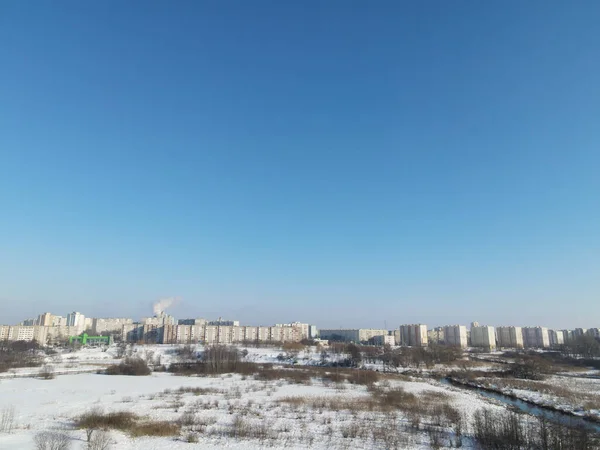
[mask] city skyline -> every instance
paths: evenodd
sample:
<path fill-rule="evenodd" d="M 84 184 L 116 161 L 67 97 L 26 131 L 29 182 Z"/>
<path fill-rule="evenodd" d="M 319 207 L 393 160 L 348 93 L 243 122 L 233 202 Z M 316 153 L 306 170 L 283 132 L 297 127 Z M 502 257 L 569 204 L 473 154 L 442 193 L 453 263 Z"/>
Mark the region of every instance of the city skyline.
<path fill-rule="evenodd" d="M 323 326 L 383 326 L 384 322 L 523 324 L 570 328 L 593 327 L 600 314 L 600 140 L 597 133 L 600 104 L 597 76 L 600 71 L 600 3 L 592 2 L 436 3 L 379 2 L 374 4 L 335 1 L 309 8 L 300 3 L 263 1 L 212 4 L 185 0 L 174 5 L 165 3 L 99 2 L 38 3 L 10 2 L 0 16 L 1 57 L 6 69 L 0 72 L 0 310 L 1 322 L 16 322 L 41 311 L 83 311 L 100 318 L 112 313 L 140 318 L 157 297 L 176 295 L 182 300 L 171 309 L 175 315 L 235 317 L 248 323 L 322 319 Z"/>
<path fill-rule="evenodd" d="M 450 321 L 434 323 L 423 320 L 399 320 L 395 321 L 387 319 L 380 324 L 372 324 L 362 321 L 340 324 L 336 326 L 327 325 L 327 322 L 320 322 L 319 318 L 300 319 L 296 317 L 280 317 L 273 320 L 265 318 L 255 322 L 246 320 L 237 316 L 216 315 L 206 314 L 193 315 L 184 313 L 179 315 L 174 313 L 175 307 L 181 300 L 174 297 L 159 298 L 152 304 L 147 313 L 132 317 L 125 314 L 114 314 L 101 316 L 91 315 L 74 310 L 67 312 L 63 315 L 50 311 L 44 311 L 27 318 L 22 318 L 18 321 L 0 323 L 0 325 L 14 325 L 31 321 L 30 325 L 52 325 L 46 316 L 64 319 L 63 325 L 71 325 L 75 322 L 71 318 L 81 314 L 86 320 L 99 319 L 106 320 L 126 319 L 131 323 L 139 323 L 145 320 L 163 316 L 172 318 L 181 322 L 192 320 L 204 320 L 210 323 L 222 321 L 240 324 L 241 323 L 245 326 L 262 326 L 274 323 L 297 322 L 304 322 L 313 324 L 319 328 L 334 329 L 380 329 L 393 330 L 407 324 L 424 324 L 430 329 L 454 327 L 460 326 L 468 330 L 474 327 L 485 327 L 490 326 L 495 328 L 518 327 L 528 328 L 542 327 L 554 330 L 581 329 L 597 328 L 598 323 L 593 318 L 589 321 L 591 325 L 579 324 L 575 326 L 549 326 L 548 324 L 538 323 L 483 322 L 478 320 L 471 320 L 467 322 L 454 322 Z"/>

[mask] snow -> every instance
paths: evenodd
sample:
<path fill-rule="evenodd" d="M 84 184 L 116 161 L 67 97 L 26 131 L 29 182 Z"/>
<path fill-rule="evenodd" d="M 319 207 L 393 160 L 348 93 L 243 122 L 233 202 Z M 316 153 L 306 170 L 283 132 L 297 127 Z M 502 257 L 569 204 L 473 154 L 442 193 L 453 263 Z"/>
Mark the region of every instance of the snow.
<path fill-rule="evenodd" d="M 215 377 L 183 377 L 159 372 L 145 377 L 111 376 L 91 373 L 61 375 L 49 380 L 34 378 L 7 378 L 0 380 L 0 414 L 6 407 L 14 406 L 16 413 L 16 429 L 10 434 L 0 433 L 0 449 L 15 449 L 32 448 L 32 439 L 38 431 L 58 429 L 67 431 L 72 438 L 74 449 L 85 449 L 85 431 L 73 429 L 73 420 L 93 408 L 100 408 L 104 411 L 130 411 L 149 419 L 175 421 L 185 412 L 193 409 L 198 417 L 214 424 L 207 425 L 207 432 L 199 435 L 199 447 L 210 449 L 256 449 L 268 446 L 276 449 L 333 448 L 382 448 L 370 438 L 350 440 L 339 435 L 339 428 L 355 419 L 381 422 L 380 413 L 339 411 L 315 411 L 305 407 L 295 410 L 279 400 L 288 397 L 333 397 L 356 398 L 369 395 L 366 387 L 346 383 L 343 390 L 314 378 L 311 385 L 288 384 L 284 380 L 265 382 L 238 375 L 223 375 Z M 453 405 L 468 417 L 482 407 L 503 409 L 475 393 L 434 382 L 407 378 L 398 379 L 390 378 L 388 384 L 418 395 L 428 392 L 445 393 Z M 54 355 L 51 360 L 57 371 L 69 365 L 75 370 L 90 366 L 94 368 L 117 362 L 115 347 L 108 350 L 85 348 L 77 352 Z M 133 438 L 121 432 L 110 431 L 114 442 L 113 449 L 177 449 L 194 447 L 180 437 L 155 437 Z M 225 432 L 239 413 L 249 421 L 270 423 L 269 427 L 278 431 L 278 438 L 265 443 L 255 439 L 230 437 Z M 134 349 L 134 354 L 160 356 L 162 364 L 176 359 L 176 346 L 144 346 Z M 281 350 L 270 348 L 249 348 L 246 359 L 256 362 L 276 362 Z M 427 434 L 422 432 L 411 437 L 411 441 L 401 448 L 422 449 L 429 448 Z M 319 364 L 320 354 L 316 352 L 298 354 L 298 364 Z M 176 392 L 181 387 L 205 388 L 211 391 L 203 394 Z M 333 437 L 325 438 L 328 427 L 336 430 Z M 27 369 L 35 376 L 40 369 Z M 306 435 L 315 435 L 314 441 L 308 441 Z"/>

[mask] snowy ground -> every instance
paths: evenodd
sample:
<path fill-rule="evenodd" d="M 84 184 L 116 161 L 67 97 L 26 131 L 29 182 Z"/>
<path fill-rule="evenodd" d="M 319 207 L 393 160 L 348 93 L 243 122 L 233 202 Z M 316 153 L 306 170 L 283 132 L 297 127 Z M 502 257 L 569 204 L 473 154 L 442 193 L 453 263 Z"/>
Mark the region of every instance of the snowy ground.
<path fill-rule="evenodd" d="M 0 414 L 10 408 L 15 410 L 15 427 L 11 433 L 0 433 L 0 449 L 33 449 L 33 437 L 42 430 L 65 430 L 72 438 L 73 449 L 85 449 L 85 431 L 73 429 L 74 419 L 96 407 L 105 412 L 130 411 L 150 420 L 178 421 L 190 413 L 203 431 L 194 434 L 198 444 L 185 442 L 191 431 L 185 427 L 177 437 L 131 437 L 123 432 L 111 431 L 114 449 L 174 449 L 196 447 L 215 449 L 227 448 L 238 449 L 279 448 L 283 449 L 330 448 L 357 449 L 386 448 L 383 442 L 374 440 L 375 429 L 385 432 L 395 428 L 403 436 L 395 445 L 399 448 L 430 449 L 428 433 L 423 430 L 406 434 L 407 418 L 401 414 L 362 410 L 332 409 L 292 403 L 294 399 L 309 399 L 318 403 L 326 399 L 334 401 L 353 401 L 367 398 L 371 395 L 365 386 L 342 383 L 325 383 L 319 378 L 312 379 L 310 385 L 292 384 L 282 380 L 265 382 L 238 375 L 223 375 L 215 377 L 184 377 L 163 373 L 156 373 L 146 377 L 109 376 L 92 373 L 61 375 L 48 381 L 35 378 L 0 379 Z M 446 400 L 468 419 L 478 408 L 487 407 L 500 410 L 501 406 L 492 404 L 475 393 L 450 387 L 431 381 L 427 382 L 405 378 L 390 378 L 377 383 L 390 388 L 400 387 L 420 397 L 428 396 Z M 100 349 L 83 349 L 77 352 L 54 356 L 54 366 L 69 365 L 75 368 L 87 365 L 98 366 L 117 361 L 112 347 L 108 352 Z M 263 426 L 270 431 L 264 439 L 231 436 L 232 424 L 237 420 L 251 426 Z M 275 362 L 281 350 L 265 348 L 248 348 L 248 359 L 260 362 Z M 136 352 L 151 352 L 165 363 L 176 358 L 174 347 L 170 346 L 138 347 Z M 317 364 L 321 354 L 307 353 L 298 355 L 298 364 Z M 179 391 L 180 388 L 203 388 L 203 393 Z M 468 438 L 464 447 L 469 448 Z"/>

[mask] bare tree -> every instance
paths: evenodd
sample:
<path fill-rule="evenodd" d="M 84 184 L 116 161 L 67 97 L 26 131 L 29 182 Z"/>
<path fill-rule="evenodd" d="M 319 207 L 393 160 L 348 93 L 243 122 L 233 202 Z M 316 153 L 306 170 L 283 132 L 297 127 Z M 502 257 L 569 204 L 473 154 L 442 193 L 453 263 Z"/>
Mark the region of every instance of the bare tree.
<path fill-rule="evenodd" d="M 112 439 L 109 432 L 102 430 L 90 430 L 85 431 L 93 431 L 90 433 L 88 433 L 88 437 L 87 450 L 107 450 L 110 448 Z"/>
<path fill-rule="evenodd" d="M 69 436 L 65 433 L 48 431 L 44 431 L 37 434 L 34 438 L 35 450 L 68 450 L 71 445 L 71 441 Z"/>

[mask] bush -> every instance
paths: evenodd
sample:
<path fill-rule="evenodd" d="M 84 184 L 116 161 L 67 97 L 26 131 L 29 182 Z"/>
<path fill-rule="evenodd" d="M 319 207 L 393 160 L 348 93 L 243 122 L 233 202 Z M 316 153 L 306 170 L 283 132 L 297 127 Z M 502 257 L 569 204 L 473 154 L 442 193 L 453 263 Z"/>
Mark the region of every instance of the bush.
<path fill-rule="evenodd" d="M 93 410 L 84 414 L 75 421 L 75 427 L 82 429 L 97 429 L 101 430 L 114 429 L 129 433 L 132 437 L 145 436 L 171 436 L 178 435 L 181 427 L 178 423 L 163 421 L 150 421 L 141 419 L 140 417 L 130 412 L 124 411 L 108 413 L 104 413 L 99 410 Z"/>
<path fill-rule="evenodd" d="M 39 374 L 39 378 L 46 380 L 50 380 L 55 378 L 54 368 L 50 365 L 46 365 L 40 370 Z"/>
<path fill-rule="evenodd" d="M 377 372 L 370 370 L 354 370 L 350 372 L 349 382 L 353 384 L 368 385 L 375 383 L 379 380 L 379 375 Z"/>
<path fill-rule="evenodd" d="M 111 443 L 111 438 L 110 434 L 106 431 L 102 430 L 88 430 L 88 435 L 87 450 L 109 450 Z"/>
<path fill-rule="evenodd" d="M 67 434 L 58 432 L 43 431 L 37 434 L 34 438 L 35 450 L 67 450 L 70 448 L 71 442 L 70 438 Z"/>
<path fill-rule="evenodd" d="M 0 372 L 5 372 L 13 368 L 30 367 L 37 367 L 41 365 L 43 361 L 40 352 L 40 345 L 35 341 L 28 342 L 22 341 L 9 342 L 7 341 L 0 341 Z"/>
<path fill-rule="evenodd" d="M 117 375 L 140 376 L 146 376 L 151 374 L 151 370 L 143 359 L 134 357 L 127 357 L 121 363 L 117 365 L 113 365 L 108 367 L 105 372 L 108 375 Z"/>
<path fill-rule="evenodd" d="M 132 427 L 137 422 L 138 418 L 135 414 L 127 411 L 121 411 L 117 412 L 105 413 L 98 409 L 94 409 L 85 413 L 75 421 L 76 428 L 97 429 L 115 429 L 124 431 Z"/>

